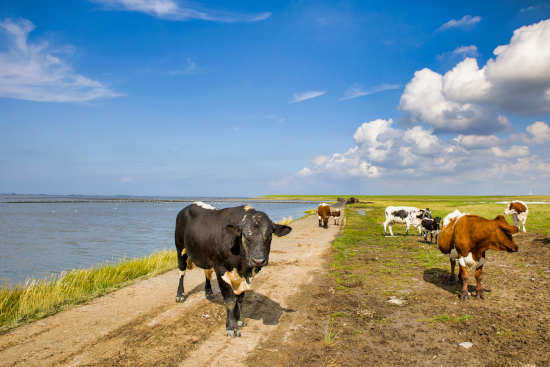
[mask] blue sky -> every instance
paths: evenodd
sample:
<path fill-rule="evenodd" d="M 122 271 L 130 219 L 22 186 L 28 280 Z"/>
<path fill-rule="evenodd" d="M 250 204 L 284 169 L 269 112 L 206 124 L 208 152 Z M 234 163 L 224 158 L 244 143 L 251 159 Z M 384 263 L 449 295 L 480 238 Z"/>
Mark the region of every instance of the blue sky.
<path fill-rule="evenodd" d="M 550 15 L 550 3 L 542 1 L 461 2 L 313 1 L 238 1 L 120 0 L 32 1 L 0 2 L 0 192 L 68 194 L 194 195 L 239 196 L 275 193 L 434 194 L 550 194 Z"/>

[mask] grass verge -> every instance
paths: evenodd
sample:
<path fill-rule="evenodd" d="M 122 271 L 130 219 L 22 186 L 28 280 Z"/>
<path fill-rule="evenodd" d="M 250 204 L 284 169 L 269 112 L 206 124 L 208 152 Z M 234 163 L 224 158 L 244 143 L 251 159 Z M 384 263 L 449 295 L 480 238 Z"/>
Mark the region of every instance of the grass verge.
<path fill-rule="evenodd" d="M 480 197 L 404 198 L 368 198 L 371 202 L 348 206 L 345 212 L 347 224 L 334 241 L 329 274 L 321 274 L 296 297 L 297 308 L 303 319 L 289 325 L 263 343 L 261 352 L 249 358 L 248 365 L 261 366 L 273 365 L 376 366 L 416 365 L 427 366 L 460 365 L 509 366 L 547 365 L 550 358 L 549 340 L 550 330 L 550 252 L 547 223 L 550 219 L 550 205 L 529 204 L 528 233 L 515 237 L 520 249 L 518 254 L 490 251 L 484 273 L 485 300 L 459 301 L 458 296 L 459 284 L 447 284 L 450 269 L 448 257 L 440 253 L 436 245 L 425 243 L 413 228 L 406 237 L 404 226 L 394 226 L 395 237 L 383 237 L 384 208 L 388 205 L 406 205 L 431 208 L 435 215 L 443 216 L 456 209 L 489 218 L 504 212 L 504 204 L 498 203 L 501 199 L 486 201 Z M 473 344 L 472 352 L 464 353 L 461 344 L 467 341 Z M 289 336 L 289 327 L 297 331 Z"/>
<path fill-rule="evenodd" d="M 4 332 L 23 323 L 29 322 L 58 312 L 72 305 L 80 303 L 116 290 L 141 277 L 157 275 L 172 269 L 176 266 L 176 251 L 163 250 L 141 258 L 127 259 L 115 264 L 106 263 L 105 265 L 84 269 L 77 269 L 62 274 L 55 279 L 45 280 L 29 279 L 24 286 L 6 287 L 0 288 L 0 332 Z"/>

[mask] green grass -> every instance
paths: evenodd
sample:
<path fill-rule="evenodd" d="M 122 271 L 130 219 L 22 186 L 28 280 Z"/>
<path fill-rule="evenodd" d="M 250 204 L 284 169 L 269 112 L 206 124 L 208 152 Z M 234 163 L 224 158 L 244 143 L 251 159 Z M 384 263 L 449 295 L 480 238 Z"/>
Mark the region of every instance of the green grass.
<path fill-rule="evenodd" d="M 505 196 L 501 195 L 489 196 L 430 196 L 422 195 L 410 196 L 392 195 L 388 196 L 370 195 L 267 195 L 260 198 L 275 200 L 300 200 L 323 201 L 335 201 L 339 197 L 348 198 L 352 196 L 363 202 L 367 202 L 377 208 L 383 209 L 387 206 L 399 206 L 403 205 L 424 208 L 429 207 L 434 215 L 443 217 L 455 209 L 491 219 L 504 212 L 505 204 L 499 203 L 517 199 L 528 202 L 537 201 L 550 202 L 550 196 Z M 550 204 L 528 204 L 529 213 L 526 225 L 528 231 L 543 233 L 550 235 Z M 381 225 L 384 221 L 384 210 L 377 212 L 376 222 L 372 224 L 382 229 Z M 512 223 L 511 217 L 507 217 L 508 221 Z M 395 226 L 399 231 L 402 226 Z"/>
<path fill-rule="evenodd" d="M 421 241 L 413 227 L 410 231 L 413 236 L 403 236 L 405 229 L 403 225 L 395 225 L 393 229 L 395 237 L 390 238 L 382 236 L 385 217 L 384 210 L 387 205 L 403 205 L 424 208 L 429 207 L 434 215 L 443 217 L 457 208 L 462 211 L 488 218 L 492 218 L 504 212 L 505 205 L 496 201 L 508 201 L 500 197 L 490 199 L 478 197 L 359 197 L 363 201 L 369 201 L 368 205 L 363 203 L 348 206 L 345 212 L 346 225 L 340 234 L 333 242 L 333 254 L 330 267 L 330 275 L 335 283 L 336 294 L 348 294 L 360 299 L 366 295 L 384 300 L 392 296 L 400 297 L 418 285 L 418 280 L 426 270 L 441 269 L 442 272 L 448 270 L 448 257 L 444 256 L 434 244 L 427 244 Z M 529 204 L 529 216 L 527 222 L 527 231 L 550 234 L 550 205 Z M 325 343 L 330 344 L 338 342 L 340 334 L 334 333 L 340 323 L 346 323 L 362 330 L 364 325 L 353 325 L 353 319 L 336 307 L 329 321 L 329 328 L 325 337 Z M 424 321 L 432 323 L 443 323 L 455 325 L 468 322 L 472 316 L 465 314 L 452 315 L 446 314 L 438 314 Z M 535 199 L 539 201 L 550 201 L 549 197 Z M 356 210 L 364 210 L 366 215 L 360 215 Z"/>
<path fill-rule="evenodd" d="M 3 332 L 21 324 L 53 314 L 64 309 L 68 306 L 86 301 L 95 297 L 103 295 L 119 288 L 138 278 L 160 274 L 176 267 L 176 255 L 175 251 L 164 250 L 142 258 L 127 259 L 115 264 L 106 263 L 105 265 L 86 269 L 76 269 L 60 275 L 57 279 L 41 280 L 29 279 L 24 286 L 6 287 L 0 288 L 0 331 Z"/>
<path fill-rule="evenodd" d="M 515 199 L 526 201 L 550 201 L 550 196 L 540 195 L 518 196 L 496 195 L 490 196 L 486 195 L 482 196 L 460 195 L 358 195 L 350 194 L 328 195 L 319 194 L 315 195 L 300 195 L 278 194 L 266 195 L 258 197 L 258 199 L 296 200 L 309 200 L 313 201 L 322 200 L 335 200 L 339 197 L 346 198 L 354 197 L 362 201 L 374 201 L 372 202 L 392 200 L 392 202 L 407 201 L 407 202 L 420 200 L 425 201 L 441 202 L 466 201 L 503 201 Z"/>

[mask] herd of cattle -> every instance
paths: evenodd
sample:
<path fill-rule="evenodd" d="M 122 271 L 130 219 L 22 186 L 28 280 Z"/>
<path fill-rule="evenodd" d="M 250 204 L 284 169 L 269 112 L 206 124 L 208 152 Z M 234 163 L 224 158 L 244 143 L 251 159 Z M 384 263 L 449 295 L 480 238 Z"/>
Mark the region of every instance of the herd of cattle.
<path fill-rule="evenodd" d="M 321 203 L 318 207 L 317 211 L 318 217 L 319 226 L 322 227 L 327 228 L 331 216 L 334 218 L 334 224 L 339 226 L 340 222 L 341 212 L 340 208 L 331 208 L 327 203 Z"/>
<path fill-rule="evenodd" d="M 429 208 L 423 209 L 405 206 L 389 206 L 385 209 L 384 236 L 388 233 L 393 237 L 392 224 L 405 224 L 407 234 L 411 226 L 416 227 L 426 242 L 433 242 L 437 243 L 440 251 L 450 256 L 451 269 L 450 282 L 456 282 L 455 270 L 456 262 L 459 262 L 459 277 L 462 282 L 461 299 L 466 299 L 469 295 L 467 286 L 470 273 L 473 272 L 476 280 L 476 298 L 483 298 L 483 290 L 481 283 L 483 265 L 486 261 L 485 252 L 490 249 L 500 251 L 517 252 L 518 248 L 511 235 L 520 232 L 520 225 L 524 233 L 526 229 L 525 225 L 528 214 L 527 204 L 521 201 L 512 201 L 506 205 L 504 214 L 512 217 L 515 226 L 510 226 L 502 214 L 491 220 L 461 212 L 457 209 L 444 217 L 433 217 Z M 319 226 L 327 227 L 331 216 L 337 218 L 341 216 L 340 210 L 332 209 L 327 203 L 321 203 L 317 210 Z"/>
<path fill-rule="evenodd" d="M 185 302 L 184 285 L 185 272 L 196 266 L 203 269 L 205 273 L 205 296 L 209 299 L 213 298 L 211 282 L 215 275 L 223 298 L 226 311 L 226 331 L 228 336 L 240 336 L 239 327 L 243 326 L 240 315 L 245 291 L 250 289 L 250 281 L 264 266 L 268 265 L 272 235 L 284 236 L 291 232 L 291 227 L 274 223 L 264 212 L 258 211 L 248 205 L 219 209 L 201 202 L 196 202 L 181 210 L 177 215 L 175 233 L 175 241 L 180 275 L 176 298 L 176 302 Z M 516 201 L 508 204 L 504 214 L 512 216 L 515 226 L 509 226 L 502 214 L 491 220 L 457 211 L 448 214 L 442 221 L 440 217 L 433 218 L 429 209 L 400 206 L 388 206 L 385 212 L 384 235 L 388 227 L 392 237 L 392 224 L 406 224 L 407 232 L 410 226 L 416 227 L 426 240 L 429 233 L 431 243 L 434 236 L 440 250 L 449 256 L 451 264 L 451 281 L 455 281 L 455 264 L 459 262 L 459 276 L 462 281 L 461 299 L 466 299 L 469 295 L 467 285 L 470 271 L 474 271 L 478 299 L 483 297 L 481 282 L 482 269 L 486 260 L 485 253 L 488 249 L 515 252 L 519 249 L 513 240 L 512 235 L 518 232 L 520 222 L 524 231 L 528 212 L 527 205 L 522 202 Z M 332 216 L 335 225 L 339 225 L 343 213 L 341 204 L 331 208 L 327 203 L 319 204 L 317 212 L 320 226 L 327 228 Z"/>
<path fill-rule="evenodd" d="M 457 209 L 445 216 L 442 222 L 441 217 L 432 218 L 430 209 L 421 209 L 413 207 L 387 207 L 385 213 L 386 219 L 384 223 L 384 235 L 388 226 L 391 236 L 393 236 L 391 225 L 398 223 L 405 224 L 407 234 L 410 226 L 418 227 L 419 233 L 423 234 L 426 243 L 428 234 L 430 234 L 430 244 L 434 238 L 441 252 L 449 256 L 451 267 L 450 283 L 456 281 L 455 270 L 456 262 L 459 262 L 459 277 L 462 282 L 461 300 L 468 298 L 468 280 L 472 271 L 476 280 L 476 298 L 483 298 L 483 289 L 481 283 L 483 266 L 486 261 L 485 252 L 490 249 L 500 251 L 517 252 L 518 248 L 513 239 L 512 235 L 520 232 L 520 223 L 525 233 L 526 229 L 525 224 L 529 210 L 525 202 L 513 201 L 507 204 L 504 214 L 512 216 L 514 226 L 509 225 L 504 216 L 498 215 L 493 221 L 482 217 L 461 212 Z"/>

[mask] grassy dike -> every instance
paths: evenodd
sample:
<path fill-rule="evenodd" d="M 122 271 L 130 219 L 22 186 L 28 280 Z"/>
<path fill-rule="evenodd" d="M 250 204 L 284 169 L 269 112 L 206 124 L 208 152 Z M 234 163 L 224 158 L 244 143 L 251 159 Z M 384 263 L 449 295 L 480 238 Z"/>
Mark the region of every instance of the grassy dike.
<path fill-rule="evenodd" d="M 484 286 L 495 290 L 482 302 L 458 302 L 458 286 L 445 284 L 449 268 L 448 258 L 440 253 L 436 245 L 426 244 L 411 227 L 410 236 L 404 236 L 404 226 L 394 225 L 395 237 L 382 237 L 385 206 L 390 205 L 409 205 L 419 207 L 430 207 L 435 215 L 443 216 L 455 209 L 490 218 L 503 213 L 504 204 L 483 202 L 477 198 L 452 198 L 429 202 L 413 197 L 400 199 L 370 198 L 371 203 L 349 206 L 346 211 L 347 223 L 341 234 L 333 243 L 333 254 L 330 269 L 334 292 L 328 299 L 327 325 L 316 353 L 326 365 L 352 365 L 360 358 L 365 365 L 382 361 L 382 365 L 423 364 L 427 354 L 433 363 L 460 363 L 460 359 L 453 353 L 462 341 L 472 341 L 476 346 L 476 350 L 487 357 L 490 365 L 510 365 L 531 360 L 537 364 L 548 357 L 548 353 L 539 354 L 547 345 L 548 327 L 540 328 L 542 310 L 548 310 L 550 300 L 544 289 L 548 289 L 549 279 L 546 260 L 549 255 L 529 255 L 532 250 L 547 253 L 544 243 L 534 239 L 548 236 L 550 221 L 550 205 L 529 205 L 528 235 L 518 238 L 521 255 L 490 251 Z M 402 305 L 391 304 L 392 299 L 403 301 Z M 482 362 L 472 357 L 470 362 L 474 364 Z"/>
<path fill-rule="evenodd" d="M 298 330 L 289 338 L 287 328 L 267 339 L 260 352 L 249 359 L 249 365 L 265 365 L 261 361 L 279 359 L 281 365 L 362 366 L 439 366 L 443 365 L 510 366 L 547 365 L 550 358 L 550 229 L 550 205 L 529 204 L 528 232 L 514 237 L 520 248 L 519 253 L 488 251 L 488 264 L 484 268 L 483 285 L 486 291 L 484 301 L 472 299 L 462 302 L 458 300 L 459 285 L 447 283 L 450 268 L 448 257 L 442 254 L 435 244 L 427 244 L 411 227 L 409 236 L 404 236 L 404 225 L 393 226 L 395 237 L 383 237 L 384 210 L 387 205 L 401 205 L 431 208 L 434 215 L 443 216 L 456 209 L 489 218 L 503 213 L 505 205 L 497 202 L 511 200 L 501 197 L 388 197 L 356 196 L 363 202 L 348 206 L 345 212 L 345 226 L 333 242 L 328 272 L 320 274 L 291 301 L 303 314 L 301 322 L 291 326 Z M 549 201 L 550 197 L 529 198 L 524 201 Z M 469 351 L 459 345 L 465 341 L 473 344 Z M 322 201 L 330 198 L 318 196 Z"/>
<path fill-rule="evenodd" d="M 162 250 L 145 257 L 129 259 L 113 264 L 107 262 L 103 265 L 86 269 L 76 269 L 66 273 L 62 273 L 58 278 L 49 280 L 30 279 L 22 286 L 0 288 L 0 332 L 4 332 L 23 323 L 32 321 L 61 311 L 71 305 L 78 304 L 113 291 L 122 287 L 139 278 L 153 276 L 163 273 L 176 267 L 177 263 L 175 251 Z"/>
<path fill-rule="evenodd" d="M 465 213 L 473 214 L 492 219 L 496 216 L 504 214 L 505 202 L 513 200 L 521 200 L 528 203 L 529 213 L 526 225 L 529 232 L 533 232 L 550 234 L 550 204 L 533 204 L 529 202 L 543 202 L 550 203 L 550 196 L 535 195 L 531 196 L 506 196 L 502 195 L 488 196 L 440 196 L 412 195 L 408 196 L 398 195 L 381 196 L 377 195 L 266 195 L 258 198 L 272 200 L 304 200 L 334 202 L 339 197 L 348 198 L 352 196 L 360 200 L 363 204 L 367 203 L 371 206 L 379 207 L 383 210 L 377 215 L 377 226 L 382 232 L 381 225 L 385 220 L 383 209 L 387 206 L 412 206 L 420 208 L 431 208 L 433 216 L 443 216 L 457 209 Z M 512 223 L 511 217 L 507 216 L 508 222 Z"/>

